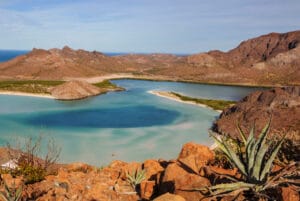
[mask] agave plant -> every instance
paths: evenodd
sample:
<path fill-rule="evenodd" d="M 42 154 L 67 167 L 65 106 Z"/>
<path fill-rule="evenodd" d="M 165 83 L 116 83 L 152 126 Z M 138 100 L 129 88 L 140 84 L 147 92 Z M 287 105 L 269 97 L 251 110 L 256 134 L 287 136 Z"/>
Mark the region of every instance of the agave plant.
<path fill-rule="evenodd" d="M 19 188 L 15 188 L 14 183 L 12 188 L 9 188 L 7 184 L 4 181 L 4 188 L 5 192 L 0 192 L 0 198 L 5 201 L 19 201 L 21 199 L 22 193 L 22 187 L 20 186 Z"/>
<path fill-rule="evenodd" d="M 127 172 L 126 174 L 127 182 L 131 185 L 133 189 L 137 189 L 136 188 L 142 181 L 146 179 L 146 172 L 147 171 L 138 169 L 134 171 L 131 174 Z"/>
<path fill-rule="evenodd" d="M 219 184 L 205 189 L 209 191 L 211 196 L 215 196 L 229 193 L 236 194 L 244 191 L 251 190 L 256 193 L 259 193 L 269 188 L 272 188 L 282 183 L 297 183 L 297 181 L 286 179 L 285 176 L 292 176 L 295 172 L 299 175 L 299 164 L 294 163 L 284 168 L 277 176 L 270 176 L 270 174 L 273 162 L 283 142 L 285 136 L 277 142 L 270 141 L 269 139 L 267 144 L 267 136 L 270 126 L 270 120 L 263 129 L 257 139 L 254 136 L 255 126 L 253 126 L 247 138 L 239 125 L 238 124 L 238 129 L 241 136 L 241 144 L 237 144 L 237 148 L 235 148 L 223 137 L 215 134 L 211 132 L 211 134 L 218 146 L 232 164 L 234 166 L 238 169 L 242 176 L 240 179 L 230 177 L 233 181 L 233 183 Z"/>

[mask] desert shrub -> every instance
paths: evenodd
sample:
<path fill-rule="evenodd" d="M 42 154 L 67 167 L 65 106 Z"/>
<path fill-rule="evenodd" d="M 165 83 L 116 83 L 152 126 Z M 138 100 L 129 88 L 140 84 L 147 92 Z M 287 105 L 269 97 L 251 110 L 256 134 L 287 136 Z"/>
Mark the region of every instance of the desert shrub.
<path fill-rule="evenodd" d="M 16 160 L 17 162 L 18 168 L 9 170 L 6 170 L 14 176 L 23 175 L 26 183 L 33 183 L 38 182 L 44 179 L 44 178 L 49 172 L 51 166 L 56 163 L 59 157 L 61 149 L 52 138 L 47 141 L 47 149 L 46 154 L 42 156 L 41 154 L 42 142 L 43 138 L 41 135 L 35 139 L 31 137 L 26 138 L 22 143 L 17 140 L 15 147 L 8 143 L 7 146 L 11 160 Z"/>

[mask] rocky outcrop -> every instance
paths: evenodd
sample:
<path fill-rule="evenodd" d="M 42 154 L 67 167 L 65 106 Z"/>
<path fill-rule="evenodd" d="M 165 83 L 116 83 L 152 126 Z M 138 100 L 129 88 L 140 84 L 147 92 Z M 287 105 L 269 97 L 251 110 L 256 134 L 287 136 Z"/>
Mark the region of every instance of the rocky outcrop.
<path fill-rule="evenodd" d="M 295 32 L 281 33 L 272 33 L 244 41 L 236 48 L 233 49 L 227 52 L 228 59 L 229 57 L 235 66 L 241 64 L 250 67 L 255 63 L 267 61 L 281 53 L 288 52 L 294 49 L 299 45 L 300 39 L 300 31 L 293 31 Z"/>
<path fill-rule="evenodd" d="M 167 161 L 161 160 L 147 160 L 143 163 L 133 162 L 128 163 L 121 161 L 114 161 L 108 166 L 101 168 L 94 167 L 83 163 L 74 163 L 60 166 L 55 175 L 48 175 L 43 181 L 32 184 L 25 185 L 22 177 L 15 178 L 8 174 L 2 174 L 0 178 L 9 188 L 14 189 L 22 188 L 22 200 L 35 200 L 39 201 L 50 200 L 86 200 L 135 201 L 143 200 L 168 201 L 185 201 L 213 200 L 204 192 L 196 189 L 204 188 L 224 182 L 228 182 L 228 174 L 237 178 L 241 177 L 236 169 L 225 169 L 221 167 L 211 166 L 211 160 L 214 160 L 214 154 L 205 146 L 193 143 L 187 143 L 183 147 L 181 152 L 176 160 Z M 299 200 L 299 195 L 297 189 L 292 186 L 286 187 L 279 187 L 276 195 L 279 200 Z M 145 171 L 145 179 L 134 188 L 127 180 L 126 173 L 131 174 L 142 169 Z M 232 197 L 226 196 L 220 200 L 233 200 L 236 195 Z M 238 200 L 247 200 L 247 196 L 241 194 Z M 3 185 L 0 185 L 0 192 L 5 192 Z M 199 168 L 199 173 L 195 171 L 195 167 Z M 185 163 L 181 162 L 184 158 Z"/>
<path fill-rule="evenodd" d="M 255 123 L 256 131 L 259 133 L 271 117 L 271 128 L 270 133 L 295 133 L 299 136 L 300 126 L 300 87 L 285 87 L 283 88 L 276 88 L 268 90 L 254 92 L 244 98 L 239 102 L 233 106 L 226 109 L 221 113 L 219 119 L 214 123 L 213 130 L 219 133 L 227 134 L 233 137 L 237 137 L 239 136 L 236 123 L 240 122 L 241 126 L 244 130 L 249 130 Z"/>
<path fill-rule="evenodd" d="M 182 149 L 178 157 L 178 161 L 180 162 L 182 166 L 189 167 L 190 170 L 197 174 L 199 174 L 201 168 L 205 166 L 211 161 L 214 159 L 214 152 L 209 149 L 208 147 L 204 146 L 192 142 L 188 142 L 190 143 L 185 144 Z"/>
<path fill-rule="evenodd" d="M 187 200 L 182 197 L 181 196 L 168 193 L 167 193 L 163 195 L 162 195 L 152 201 L 185 201 Z"/>
<path fill-rule="evenodd" d="M 51 95 L 57 99 L 62 100 L 71 100 L 82 99 L 90 96 L 94 96 L 104 92 L 104 91 L 97 87 L 84 81 L 70 81 L 52 88 L 50 91 Z"/>

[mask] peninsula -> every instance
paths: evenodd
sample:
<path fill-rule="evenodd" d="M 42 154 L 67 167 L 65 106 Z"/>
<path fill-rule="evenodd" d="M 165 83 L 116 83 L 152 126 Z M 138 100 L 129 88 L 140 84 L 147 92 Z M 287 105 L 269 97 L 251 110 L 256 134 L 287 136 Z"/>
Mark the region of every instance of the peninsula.
<path fill-rule="evenodd" d="M 227 107 L 231 106 L 236 103 L 235 101 L 219 100 L 204 99 L 188 97 L 189 96 L 184 96 L 184 95 L 173 92 L 159 91 L 148 91 L 149 93 L 162 97 L 170 99 L 176 101 L 189 104 L 194 104 L 203 107 L 207 107 L 217 111 L 221 113 L 223 109 L 227 108 Z"/>

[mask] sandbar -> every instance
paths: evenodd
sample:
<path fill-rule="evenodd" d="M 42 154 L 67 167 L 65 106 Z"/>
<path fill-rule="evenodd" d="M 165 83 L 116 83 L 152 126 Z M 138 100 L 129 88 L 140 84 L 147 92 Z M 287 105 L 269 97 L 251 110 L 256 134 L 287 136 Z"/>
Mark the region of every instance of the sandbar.
<path fill-rule="evenodd" d="M 198 103 L 191 101 L 184 101 L 182 100 L 178 97 L 170 92 L 160 91 L 155 91 L 152 90 L 148 91 L 148 93 L 158 96 L 162 97 L 175 101 L 188 104 L 196 105 L 201 107 L 213 109 L 213 110 L 218 112 L 220 113 L 223 111 L 219 110 L 215 110 L 212 108 L 204 104 Z"/>
<path fill-rule="evenodd" d="M 32 93 L 22 92 L 6 91 L 0 91 L 0 95 L 7 95 L 22 96 L 36 97 L 41 98 L 55 99 L 54 97 L 49 94 L 44 94 Z"/>

